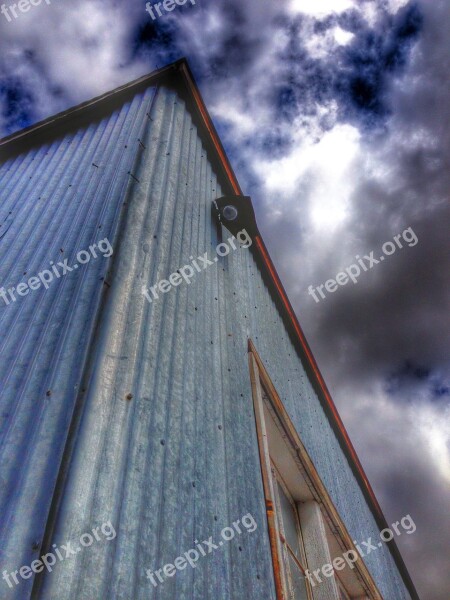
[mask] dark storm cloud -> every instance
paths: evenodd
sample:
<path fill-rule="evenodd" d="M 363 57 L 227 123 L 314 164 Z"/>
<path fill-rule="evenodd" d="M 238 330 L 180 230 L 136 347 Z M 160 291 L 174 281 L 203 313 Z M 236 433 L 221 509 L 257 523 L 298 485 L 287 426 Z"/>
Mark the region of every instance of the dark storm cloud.
<path fill-rule="evenodd" d="M 207 53 L 202 53 L 202 77 L 222 80 L 251 70 L 254 61 L 258 54 L 263 51 L 263 40 L 254 35 L 249 35 L 249 12 L 245 5 L 238 2 L 233 1 L 228 3 L 218 3 L 220 8 L 218 18 L 221 24 L 221 31 L 217 41 L 217 46 Z"/>
<path fill-rule="evenodd" d="M 413 409 L 403 410 L 399 418 L 386 420 L 383 432 L 377 436 L 373 429 L 366 424 L 367 421 L 378 422 L 377 412 L 381 407 L 374 406 L 359 413 L 361 425 L 352 432 L 354 441 L 360 446 L 363 442 L 367 452 L 365 464 L 368 475 L 377 482 L 379 500 L 382 504 L 389 523 L 404 517 L 404 509 L 408 510 L 417 527 L 416 532 L 408 537 L 404 535 L 396 540 L 406 560 L 422 600 L 449 600 L 450 578 L 448 569 L 450 529 L 448 484 L 436 470 L 431 468 L 424 443 L 415 426 L 417 414 Z M 410 430 L 413 434 L 406 434 L 404 430 Z"/>
<path fill-rule="evenodd" d="M 439 321 L 446 322 L 449 297 L 446 283 L 450 278 L 448 264 L 443 253 L 448 246 L 448 226 L 450 215 L 447 208 L 435 209 L 433 218 L 408 216 L 413 206 L 397 207 L 392 199 L 369 196 L 369 202 L 362 200 L 364 211 L 356 210 L 356 217 L 349 228 L 347 235 L 356 235 L 360 240 L 353 256 L 349 256 L 344 264 L 337 264 L 330 253 L 329 261 L 322 266 L 316 276 L 319 282 L 333 277 L 341 268 L 353 262 L 356 254 L 364 255 L 374 249 L 380 249 L 382 244 L 411 225 L 419 240 L 417 246 L 404 248 L 360 278 L 357 284 L 342 288 L 324 301 L 324 309 L 317 334 L 337 342 L 342 336 L 353 337 L 358 345 L 358 351 L 352 358 L 356 377 L 364 377 L 376 368 L 383 369 L 387 365 L 397 365 L 409 359 L 418 364 L 443 366 L 447 359 L 445 349 L 448 343 L 448 338 L 442 330 L 440 340 L 436 340 L 436 327 Z M 358 196 L 364 198 L 362 190 L 358 190 Z M 400 228 L 395 224 L 400 218 Z"/>
<path fill-rule="evenodd" d="M 176 38 L 170 26 L 159 26 L 151 21 L 140 23 L 134 28 L 130 35 L 129 47 L 130 55 L 127 61 L 132 62 L 138 58 L 152 58 L 156 65 L 161 66 L 178 58 L 179 53 L 176 48 Z"/>
<path fill-rule="evenodd" d="M 403 398 L 408 394 L 406 398 L 408 402 L 414 402 L 415 391 L 418 382 L 422 382 L 426 383 L 427 389 L 427 396 L 437 401 L 444 401 L 446 404 L 450 395 L 450 387 L 440 373 L 434 372 L 429 368 L 419 365 L 408 359 L 396 370 L 388 376 L 386 383 L 385 389 L 387 393 L 398 398 Z"/>
<path fill-rule="evenodd" d="M 286 28 L 290 37 L 290 43 L 280 56 L 288 83 L 282 82 L 274 91 L 274 103 L 278 116 L 290 122 L 298 114 L 316 114 L 318 104 L 325 104 L 335 99 L 339 104 L 338 120 L 372 127 L 389 114 L 389 102 L 386 96 L 386 89 L 391 76 L 399 72 L 407 63 L 409 52 L 422 27 L 423 19 L 419 6 L 415 3 L 406 6 L 394 15 L 386 13 L 376 26 L 369 25 L 357 10 L 350 10 L 338 15 L 330 16 L 313 24 L 314 33 L 325 33 L 338 25 L 355 36 L 349 45 L 335 49 L 333 58 L 312 58 L 305 45 L 304 24 L 312 18 L 299 16 L 294 24 L 286 22 Z"/>
<path fill-rule="evenodd" d="M 4 133 L 8 134 L 20 128 L 24 128 L 33 123 L 36 117 L 34 109 L 35 99 L 32 90 L 27 87 L 20 78 L 12 76 L 0 77 L 0 100 L 4 122 Z"/>
<path fill-rule="evenodd" d="M 39 118 L 38 108 L 42 91 L 47 96 L 59 102 L 64 102 L 65 90 L 60 85 L 53 83 L 41 58 L 41 53 L 32 47 L 25 47 L 14 59 L 10 65 L 4 55 L 0 58 L 0 103 L 3 119 L 3 135 L 26 127 L 36 122 Z M 22 71 L 22 76 L 17 75 L 17 68 L 20 64 Z M 33 74 L 32 78 L 25 75 L 26 71 Z"/>

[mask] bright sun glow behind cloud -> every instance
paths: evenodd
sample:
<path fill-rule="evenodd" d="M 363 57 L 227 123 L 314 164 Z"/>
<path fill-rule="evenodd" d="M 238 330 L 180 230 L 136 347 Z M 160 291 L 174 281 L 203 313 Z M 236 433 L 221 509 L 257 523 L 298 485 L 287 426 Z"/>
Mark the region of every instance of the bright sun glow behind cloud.
<path fill-rule="evenodd" d="M 441 419 L 442 415 L 440 411 L 436 411 L 434 407 L 424 406 L 417 416 L 417 420 L 418 426 L 424 437 L 427 445 L 437 467 L 443 476 L 450 482 L 450 454 L 448 445 L 450 440 L 450 410 L 446 410 L 447 418 Z"/>
<path fill-rule="evenodd" d="M 355 3 L 351 0 L 291 0 L 289 7 L 292 12 L 308 14 L 314 16 L 321 16 L 335 12 L 338 13 L 348 9 L 354 7 Z"/>
<path fill-rule="evenodd" d="M 346 31 L 345 31 L 339 27 L 336 27 L 333 32 L 336 42 L 341 45 L 345 45 L 349 43 L 354 37 L 354 34 L 350 32 Z"/>
<path fill-rule="evenodd" d="M 331 131 L 325 134 L 319 142 L 315 144 L 308 143 L 299 145 L 290 155 L 279 160 L 261 162 L 257 168 L 264 182 L 269 195 L 290 195 L 305 182 L 309 188 L 309 194 L 312 199 L 311 206 L 311 219 L 313 226 L 317 229 L 330 229 L 342 224 L 347 215 L 348 201 L 353 189 L 353 184 L 351 176 L 351 168 L 354 160 L 359 154 L 359 145 L 360 135 L 357 129 L 348 125 L 338 125 Z"/>

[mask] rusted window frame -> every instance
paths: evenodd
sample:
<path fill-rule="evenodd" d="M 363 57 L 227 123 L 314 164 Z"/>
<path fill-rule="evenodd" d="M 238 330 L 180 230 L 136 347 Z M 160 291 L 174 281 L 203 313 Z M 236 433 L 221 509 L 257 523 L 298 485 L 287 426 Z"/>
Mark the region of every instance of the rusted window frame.
<path fill-rule="evenodd" d="M 263 484 L 271 549 L 274 572 L 274 577 L 277 600 L 289 600 L 284 593 L 286 585 L 283 581 L 283 569 L 281 565 L 281 551 L 275 506 L 268 441 L 263 408 L 263 388 L 270 401 L 273 409 L 301 463 L 304 474 L 308 479 L 308 485 L 313 492 L 316 500 L 321 506 L 329 521 L 333 526 L 333 531 L 338 532 L 339 540 L 343 551 L 352 550 L 357 553 L 356 547 L 319 476 L 268 374 L 253 342 L 249 338 L 248 343 L 248 352 L 250 376 L 261 466 Z M 359 560 L 354 565 L 368 598 L 372 600 L 384 600 L 363 560 Z M 307 594 L 311 594 L 309 584 Z"/>
<path fill-rule="evenodd" d="M 286 538 L 286 534 L 284 530 L 284 522 L 280 502 L 280 497 L 279 492 L 274 490 L 274 494 L 275 516 L 278 529 L 278 536 L 281 543 L 281 548 L 285 550 L 283 554 L 290 556 L 304 577 L 305 575 L 305 568 L 298 559 Z M 273 479 L 282 490 L 291 506 L 296 520 L 298 541 L 300 549 L 302 561 L 306 566 L 306 557 L 298 512 L 296 505 L 283 479 L 281 474 L 274 464 L 271 464 L 271 474 Z M 289 580 L 291 579 L 291 567 L 288 561 L 284 560 L 284 576 Z M 305 579 L 305 585 L 307 592 L 308 600 L 314 600 L 310 585 L 307 579 Z M 293 587 L 292 581 L 289 581 L 289 585 L 284 586 L 289 590 Z M 276 517 L 277 510 L 281 518 Z M 283 530 L 284 531 L 280 531 L 280 525 Z"/>

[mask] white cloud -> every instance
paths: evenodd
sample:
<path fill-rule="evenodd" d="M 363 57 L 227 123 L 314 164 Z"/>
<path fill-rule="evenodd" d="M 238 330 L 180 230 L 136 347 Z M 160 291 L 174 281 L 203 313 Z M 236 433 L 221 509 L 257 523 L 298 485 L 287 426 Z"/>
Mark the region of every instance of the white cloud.
<path fill-rule="evenodd" d="M 411 0 L 388 0 L 387 3 L 387 7 L 390 12 L 394 14 L 394 13 L 398 12 L 399 9 L 407 5 L 410 1 Z"/>
<path fill-rule="evenodd" d="M 342 224 L 346 217 L 349 198 L 353 190 L 351 171 L 353 162 L 358 154 L 360 135 L 357 129 L 348 125 L 338 125 L 326 134 L 317 143 L 307 140 L 298 144 L 289 155 L 277 160 L 260 161 L 253 166 L 263 182 L 268 195 L 294 194 L 301 180 L 309 180 L 310 217 L 313 227 L 319 230 L 332 229 Z"/>
<path fill-rule="evenodd" d="M 443 477 L 450 485 L 450 407 L 434 406 L 428 403 L 421 406 L 417 409 L 415 423 L 424 440 L 424 446 L 428 451 L 434 464 Z"/>
<path fill-rule="evenodd" d="M 319 17 L 333 13 L 339 13 L 355 6 L 355 2 L 352 0 L 290 0 L 289 9 L 294 13 L 302 13 L 317 17 Z"/>
<path fill-rule="evenodd" d="M 339 27 L 337 27 L 333 30 L 333 34 L 336 41 L 339 45 L 346 45 L 354 38 L 354 34 L 350 32 L 346 31 Z"/>

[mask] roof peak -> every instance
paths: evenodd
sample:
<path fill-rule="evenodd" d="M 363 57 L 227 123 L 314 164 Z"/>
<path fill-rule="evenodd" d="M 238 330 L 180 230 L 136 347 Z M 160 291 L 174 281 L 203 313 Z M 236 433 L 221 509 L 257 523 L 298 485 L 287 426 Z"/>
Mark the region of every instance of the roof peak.
<path fill-rule="evenodd" d="M 194 79 L 186 58 L 182 58 L 161 68 L 155 70 L 128 83 L 62 111 L 6 136 L 0 140 L 0 158 L 3 158 L 4 149 L 12 143 L 39 132 L 47 131 L 56 125 L 60 125 L 77 116 L 82 113 L 98 108 L 104 104 L 111 105 L 115 104 L 116 100 L 121 100 L 126 96 L 155 83 L 169 79 L 176 72 L 182 72 Z"/>

